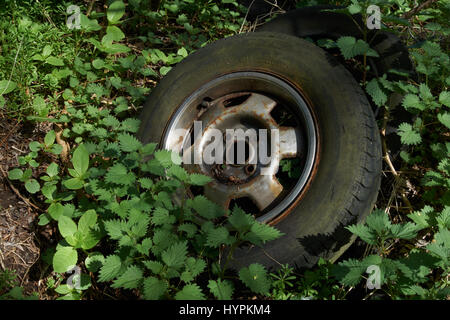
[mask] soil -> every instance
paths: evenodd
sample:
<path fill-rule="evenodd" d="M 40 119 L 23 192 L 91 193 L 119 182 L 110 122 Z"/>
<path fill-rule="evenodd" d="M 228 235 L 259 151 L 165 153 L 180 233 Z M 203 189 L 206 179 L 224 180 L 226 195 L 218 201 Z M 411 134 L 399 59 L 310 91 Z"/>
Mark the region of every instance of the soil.
<path fill-rule="evenodd" d="M 38 277 L 34 277 L 35 273 L 40 271 L 36 270 L 41 252 L 36 225 L 37 217 L 39 213 L 25 196 L 27 193 L 20 189 L 19 185 L 12 184 L 6 179 L 8 170 L 18 166 L 18 157 L 27 154 L 29 142 L 44 134 L 45 128 L 34 128 L 26 127 L 16 120 L 0 115 L 0 270 L 12 270 L 16 275 L 17 283 L 23 287 L 26 294 L 42 291 L 42 283 L 39 282 Z"/>

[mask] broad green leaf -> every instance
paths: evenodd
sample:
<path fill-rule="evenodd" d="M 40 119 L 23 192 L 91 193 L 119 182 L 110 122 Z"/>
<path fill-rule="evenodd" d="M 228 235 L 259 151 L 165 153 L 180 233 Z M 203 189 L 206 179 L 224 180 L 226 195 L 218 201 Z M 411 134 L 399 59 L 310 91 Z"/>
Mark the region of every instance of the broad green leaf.
<path fill-rule="evenodd" d="M 108 26 L 106 30 L 107 34 L 108 40 L 115 41 L 119 41 L 125 38 L 125 34 L 119 28 L 115 26 Z"/>
<path fill-rule="evenodd" d="M 21 169 L 15 168 L 17 169 L 13 169 L 8 172 L 8 178 L 11 180 L 17 180 L 21 179 L 23 175 L 23 171 Z"/>
<path fill-rule="evenodd" d="M 58 273 L 64 273 L 68 271 L 76 265 L 78 259 L 78 255 L 76 250 L 72 247 L 60 247 L 55 253 L 53 257 L 53 270 Z"/>
<path fill-rule="evenodd" d="M 64 184 L 64 186 L 70 190 L 77 190 L 83 188 L 84 184 L 84 181 L 78 178 L 70 178 L 72 179 L 65 180 L 63 184 Z"/>
<path fill-rule="evenodd" d="M 97 221 L 97 215 L 95 211 L 93 210 L 88 210 L 83 214 L 78 222 L 78 229 L 81 233 L 85 234 L 89 232 L 90 229 L 94 227 Z"/>
<path fill-rule="evenodd" d="M 34 179 L 30 179 L 25 182 L 25 186 L 26 190 L 32 194 L 33 194 L 39 191 L 40 189 L 40 185 L 38 181 Z"/>
<path fill-rule="evenodd" d="M 0 96 L 7 94 L 13 91 L 17 86 L 17 85 L 15 82 L 7 80 L 0 80 Z"/>
<path fill-rule="evenodd" d="M 67 238 L 74 235 L 77 231 L 77 226 L 75 222 L 70 218 L 63 215 L 59 217 L 58 222 L 58 228 L 61 234 L 64 238 Z"/>
<path fill-rule="evenodd" d="M 53 56 L 49 56 L 45 61 L 49 64 L 55 66 L 63 66 L 65 65 L 63 60 L 59 58 Z"/>
<path fill-rule="evenodd" d="M 56 137 L 55 131 L 53 130 L 51 130 L 45 135 L 44 142 L 47 147 L 53 145 L 55 141 Z"/>
<path fill-rule="evenodd" d="M 114 24 L 118 23 L 125 13 L 125 6 L 124 2 L 119 0 L 120 1 L 115 1 L 111 4 L 107 10 L 107 19 L 110 24 Z"/>
<path fill-rule="evenodd" d="M 47 167 L 46 172 L 50 177 L 54 177 L 57 176 L 58 172 L 58 165 L 56 163 L 52 163 Z"/>
<path fill-rule="evenodd" d="M 74 169 L 79 175 L 79 176 L 83 176 L 86 172 L 88 170 L 89 164 L 89 154 L 84 145 L 80 144 L 75 150 L 72 157 L 71 161 L 73 165 Z"/>
<path fill-rule="evenodd" d="M 57 202 L 55 203 L 53 203 L 49 206 L 48 211 L 49 215 L 55 220 L 58 221 L 61 216 L 63 215 L 64 211 L 64 207 L 61 203 Z"/>

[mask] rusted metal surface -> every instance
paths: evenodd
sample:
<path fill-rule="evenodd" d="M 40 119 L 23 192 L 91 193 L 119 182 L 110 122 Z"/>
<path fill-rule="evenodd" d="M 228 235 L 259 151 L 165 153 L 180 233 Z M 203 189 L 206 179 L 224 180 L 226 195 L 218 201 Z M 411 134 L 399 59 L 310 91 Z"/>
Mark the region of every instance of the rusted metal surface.
<path fill-rule="evenodd" d="M 282 197 L 287 196 L 276 176 L 282 159 L 289 158 L 304 157 L 305 148 L 309 147 L 300 127 L 280 126 L 271 115 L 271 111 L 277 106 L 277 102 L 264 94 L 248 91 L 243 91 L 223 95 L 213 100 L 201 101 L 189 97 L 184 104 L 187 105 L 196 103 L 195 114 L 191 114 L 185 122 L 178 122 L 177 126 L 187 128 L 191 126 L 193 121 L 200 121 L 203 125 L 202 136 L 194 138 L 194 143 L 186 143 L 186 137 L 172 135 L 165 133 L 164 147 L 177 152 L 184 151 L 183 157 L 192 158 L 196 157 L 201 159 L 205 148 L 211 140 L 210 130 L 217 129 L 225 133 L 226 129 L 242 129 L 244 132 L 249 129 L 267 129 L 269 133 L 277 129 L 279 133 L 279 143 L 275 143 L 270 152 L 272 160 L 268 166 L 257 163 L 250 168 L 248 162 L 239 165 L 227 164 L 224 158 L 224 164 L 206 165 L 205 163 L 195 164 L 184 163 L 186 170 L 192 173 L 199 173 L 211 176 L 214 180 L 205 187 L 205 196 L 227 209 L 231 200 L 246 197 L 250 198 L 262 213 Z M 314 164 L 301 190 L 294 197 L 290 196 L 289 202 L 280 213 L 265 220 L 266 223 L 275 224 L 284 219 L 301 200 L 311 184 L 317 170 L 320 151 L 320 144 L 314 142 Z M 295 88 L 305 100 L 315 126 L 314 133 L 318 137 L 317 122 L 315 118 L 311 102 L 301 89 L 286 81 L 288 85 Z M 258 148 L 247 141 L 249 145 L 249 150 Z M 169 124 L 166 131 L 170 131 Z"/>

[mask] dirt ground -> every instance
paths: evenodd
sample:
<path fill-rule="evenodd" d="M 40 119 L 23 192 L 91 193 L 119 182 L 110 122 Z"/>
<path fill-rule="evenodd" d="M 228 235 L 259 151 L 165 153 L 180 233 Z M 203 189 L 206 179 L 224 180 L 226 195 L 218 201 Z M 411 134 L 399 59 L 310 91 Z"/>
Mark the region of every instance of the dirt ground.
<path fill-rule="evenodd" d="M 30 200 L 25 197 L 26 192 L 19 190 L 6 179 L 8 170 L 14 167 L 18 166 L 18 156 L 28 154 L 28 143 L 33 140 L 32 136 L 39 136 L 44 133 L 38 128 L 33 128 L 25 127 L 19 122 L 0 115 L 0 270 L 10 269 L 14 271 L 17 276 L 18 284 L 24 287 L 24 293 L 39 292 L 41 284 L 35 274 L 41 272 L 35 268 L 41 263 L 38 263 L 41 252 L 39 242 L 41 236 L 37 234 L 36 222 L 39 212 L 34 208 Z"/>

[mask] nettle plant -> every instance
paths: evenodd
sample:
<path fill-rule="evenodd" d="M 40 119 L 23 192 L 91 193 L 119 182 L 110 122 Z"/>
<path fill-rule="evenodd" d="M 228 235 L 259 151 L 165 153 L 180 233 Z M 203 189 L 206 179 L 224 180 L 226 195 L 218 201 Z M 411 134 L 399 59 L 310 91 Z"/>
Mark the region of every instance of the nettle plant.
<path fill-rule="evenodd" d="M 390 221 L 389 217 L 384 211 L 376 210 L 367 218 L 366 224 L 352 225 L 348 229 L 374 248 L 377 253 L 368 256 L 362 260 L 352 259 L 341 262 L 333 268 L 333 272 L 337 279 L 345 286 L 356 286 L 362 279 L 366 279 L 367 287 L 381 289 L 393 299 L 417 298 L 424 299 L 445 299 L 450 293 L 449 285 L 450 263 L 450 206 L 445 207 L 441 212 L 435 212 L 432 207 L 427 206 L 423 209 L 407 215 L 413 222 L 394 224 Z M 391 259 L 387 257 L 395 241 L 416 239 L 421 230 L 434 231 L 434 237 L 432 241 L 423 248 L 419 247 L 411 249 L 405 257 L 397 259 Z"/>
<path fill-rule="evenodd" d="M 232 299 L 234 285 L 227 272 L 234 252 L 239 246 L 246 244 L 261 245 L 280 236 L 280 232 L 269 225 L 258 223 L 255 218 L 236 207 L 230 212 L 226 212 L 203 196 L 189 196 L 189 186 L 202 186 L 211 181 L 208 177 L 197 174 L 190 174 L 172 161 L 177 156 L 166 150 L 157 151 L 154 143 L 144 145 L 128 132 L 119 131 L 98 143 L 90 142 L 82 143 L 74 149 L 69 163 L 62 168 L 54 162 L 48 165 L 45 173 L 40 177 L 44 182 L 42 188 L 38 188 L 48 205 L 46 212 L 40 216 L 39 225 L 53 224 L 57 226 L 60 236 L 60 241 L 49 259 L 54 271 L 63 274 L 77 266 L 85 272 L 69 278 L 71 283 L 62 284 L 55 289 L 66 299 L 80 299 L 90 286 L 92 281 L 109 283 L 112 288 L 139 289 L 139 295 L 146 299 L 172 298 L 179 299 L 202 299 L 209 296 L 221 299 Z M 269 293 L 271 282 L 264 267 L 257 263 L 239 271 L 238 278 L 254 292 L 263 295 Z M 208 280 L 208 292 L 195 281 L 199 278 Z M 9 176 L 15 178 L 19 169 L 12 169 Z M 38 152 L 49 152 L 46 143 Z M 86 272 L 95 274 L 94 280 Z"/>

